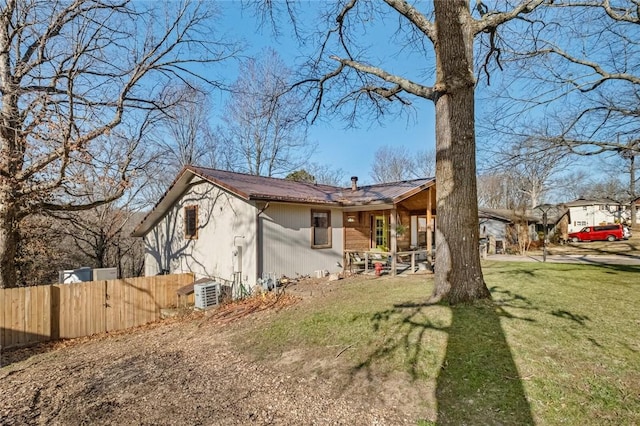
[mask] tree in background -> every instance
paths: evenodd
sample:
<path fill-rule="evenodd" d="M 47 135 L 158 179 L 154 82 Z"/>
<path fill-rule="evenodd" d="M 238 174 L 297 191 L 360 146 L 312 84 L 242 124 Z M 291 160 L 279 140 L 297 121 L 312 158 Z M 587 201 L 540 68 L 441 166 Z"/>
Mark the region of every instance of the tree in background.
<path fill-rule="evenodd" d="M 0 288 L 15 286 L 17 282 L 16 255 L 19 249 L 21 222 L 33 214 L 54 211 L 78 211 L 92 208 L 119 198 L 131 184 L 131 173 L 138 169 L 136 153 L 146 133 L 143 129 L 158 118 L 174 99 L 161 90 L 170 81 L 198 78 L 195 66 L 223 61 L 236 53 L 235 46 L 212 33 L 214 13 L 205 3 L 179 2 L 155 3 L 78 0 L 70 3 L 35 0 L 7 0 L 0 8 L 0 90 L 2 103 L 0 117 Z M 101 179 L 109 188 L 101 198 L 87 203 L 84 197 L 87 172 L 100 170 Z M 113 157 L 103 156 L 105 146 L 114 146 L 114 140 L 120 149 L 109 150 Z M 218 85 L 215 81 L 201 79 L 204 83 Z"/>
<path fill-rule="evenodd" d="M 219 130 L 225 146 L 225 169 L 263 176 L 285 175 L 304 166 L 316 147 L 307 140 L 307 126 L 304 120 L 302 101 L 294 92 L 289 91 L 291 73 L 278 54 L 269 48 L 259 58 L 246 60 L 240 68 L 238 80 L 232 85 L 232 95 L 225 107 L 223 117 L 224 124 Z"/>
<path fill-rule="evenodd" d="M 161 197 L 183 167 L 190 165 L 214 168 L 224 168 L 223 148 L 214 134 L 210 124 L 213 108 L 210 98 L 206 91 L 195 83 L 189 83 L 171 84 L 164 90 L 172 97 L 171 106 L 165 109 L 165 113 L 159 120 L 151 131 L 150 138 L 152 142 L 151 146 L 147 148 L 147 154 L 152 161 L 148 161 L 148 165 L 143 172 L 150 179 L 143 179 L 144 185 L 144 198 L 152 205 Z"/>
<path fill-rule="evenodd" d="M 416 153 L 411 152 L 407 147 L 399 145 L 384 145 L 377 149 L 374 155 L 374 159 L 370 175 L 375 183 L 395 182 L 419 178 L 432 177 L 435 175 L 435 151 L 431 150 L 423 150 Z"/>
<path fill-rule="evenodd" d="M 492 41 L 501 55 L 502 63 L 513 62 L 520 66 L 506 68 L 502 80 L 494 79 L 493 90 L 487 92 L 487 107 L 481 121 L 494 136 L 499 132 L 511 139 L 514 134 L 520 137 L 534 136 L 544 142 L 537 147 L 543 157 L 548 150 L 562 149 L 565 153 L 594 158 L 594 163 L 603 166 L 591 170 L 593 176 L 609 168 L 600 162 L 610 158 L 610 165 L 620 164 L 620 153 L 632 169 L 615 167 L 617 173 L 629 173 L 629 187 L 625 202 L 636 198 L 633 159 L 640 151 L 640 146 L 637 142 L 640 129 L 640 39 L 638 31 L 640 20 L 640 11 L 637 0 L 603 1 L 587 2 L 570 0 L 554 1 L 550 7 L 536 10 L 529 18 L 537 23 L 530 32 L 522 33 L 518 27 L 508 28 Z M 604 174 L 600 179 L 608 180 Z"/>
<path fill-rule="evenodd" d="M 122 207 L 118 207 L 115 203 L 109 203 L 90 210 L 66 213 L 56 217 L 64 226 L 60 233 L 66 236 L 66 240 L 72 242 L 74 247 L 72 251 L 78 253 L 82 262 L 67 267 L 75 268 L 80 265 L 98 268 L 117 267 L 119 277 L 138 276 L 142 271 L 142 258 L 138 254 L 144 250 L 142 241 L 138 238 L 130 237 L 137 220 L 141 220 L 141 215 Z"/>
<path fill-rule="evenodd" d="M 17 284 L 23 286 L 50 284 L 58 282 L 58 271 L 77 267 L 85 264 L 85 260 L 75 251 L 73 242 L 67 238 L 63 231 L 66 229 L 66 225 L 52 217 L 43 215 L 30 215 L 21 221 L 19 233 L 21 237 L 16 256 Z"/>
<path fill-rule="evenodd" d="M 502 205 L 495 208 L 524 209 L 532 209 L 536 206 L 542 204 L 549 193 L 557 188 L 561 188 L 570 182 L 563 173 L 572 164 L 572 160 L 562 148 L 552 146 L 547 149 L 542 149 L 546 142 L 533 137 L 526 137 L 510 143 L 506 146 L 493 151 L 486 162 L 486 167 L 489 171 L 482 180 L 484 187 L 478 189 L 479 201 L 483 202 L 481 196 L 488 197 L 491 202 L 495 203 L 495 192 L 491 193 L 491 188 L 500 188 L 501 200 Z M 500 180 L 499 184 L 496 180 Z"/>
<path fill-rule="evenodd" d="M 209 123 L 212 107 L 211 103 L 207 95 L 202 89 L 198 89 L 192 85 L 183 84 L 176 90 L 170 90 L 179 94 L 163 121 L 159 137 L 164 158 L 164 165 L 173 169 L 176 173 L 185 166 L 196 164 L 205 167 L 215 168 L 219 166 L 220 148 Z"/>
<path fill-rule="evenodd" d="M 284 179 L 297 182 L 310 183 L 316 183 L 316 178 L 304 169 L 299 170 L 295 171 L 288 174 Z"/>
<path fill-rule="evenodd" d="M 608 178 L 595 180 L 587 180 L 581 185 L 577 186 L 578 196 L 574 198 L 592 199 L 593 200 L 606 199 L 619 201 L 627 198 L 627 189 L 619 177 L 610 175 Z"/>
<path fill-rule="evenodd" d="M 345 186 L 345 183 L 348 179 L 343 169 L 336 169 L 329 165 L 316 163 L 309 163 L 305 168 L 314 176 L 317 183 L 335 186 Z"/>
<path fill-rule="evenodd" d="M 506 168 L 499 171 L 493 170 L 483 173 L 478 176 L 478 206 L 494 209 L 513 209 L 517 206 L 527 203 L 522 199 L 523 193 L 519 191 L 514 183 L 514 178 Z"/>
<path fill-rule="evenodd" d="M 352 0 L 328 3 L 324 14 L 329 28 L 319 33 L 320 53 L 309 61 L 306 75 L 297 87 L 307 89 L 308 96 L 315 100 L 310 110 L 313 118 L 326 111 L 338 114 L 353 124 L 371 117 L 378 119 L 403 107 L 410 108 L 412 99 L 431 100 L 436 106 L 436 150 L 437 208 L 435 289 L 431 300 L 457 303 L 490 297 L 480 268 L 478 214 L 476 198 L 475 120 L 474 113 L 476 79 L 474 73 L 474 40 L 482 39 L 490 42 L 501 25 L 533 11 L 543 0 L 524 1 L 513 7 L 506 3 L 502 4 L 504 11 L 489 11 L 479 2 L 477 18 L 473 16 L 467 0 L 435 0 L 432 11 L 426 3 L 411 4 L 401 0 L 387 0 L 380 2 Z M 389 30 L 389 45 L 383 46 L 395 52 L 382 52 L 380 46 L 364 46 L 362 42 L 366 33 Z M 412 59 L 417 72 L 398 73 L 395 61 L 397 57 Z M 495 53 L 491 44 L 483 57 L 483 62 L 489 62 Z M 285 2 L 290 9 L 293 3 Z"/>

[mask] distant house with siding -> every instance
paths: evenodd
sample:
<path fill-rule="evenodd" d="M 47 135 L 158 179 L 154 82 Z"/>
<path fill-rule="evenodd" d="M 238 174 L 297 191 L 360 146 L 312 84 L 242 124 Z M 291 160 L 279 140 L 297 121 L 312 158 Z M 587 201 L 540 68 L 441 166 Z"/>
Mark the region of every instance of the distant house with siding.
<path fill-rule="evenodd" d="M 435 178 L 428 178 L 358 187 L 356 177 L 352 178 L 352 186 L 346 188 L 236 173 L 187 165 L 181 172 L 162 198 L 136 228 L 132 235 L 145 238 L 145 276 L 166 273 L 193 272 L 199 277 L 220 278 L 252 285 L 264 274 L 269 273 L 279 276 L 311 275 L 316 270 L 337 271 L 346 260 L 346 250 L 368 250 L 382 245 L 392 253 L 419 246 L 431 249 L 435 211 Z"/>
<path fill-rule="evenodd" d="M 536 239 L 535 226 L 537 218 L 532 215 L 530 211 L 519 211 L 507 209 L 493 209 L 480 207 L 478 212 L 479 220 L 479 232 L 480 238 L 486 239 L 488 244 L 488 254 L 501 253 L 505 252 L 507 247 L 517 243 L 518 237 L 524 234 L 530 239 Z"/>
<path fill-rule="evenodd" d="M 571 202 L 565 203 L 569 215 L 568 224 L 568 233 L 580 231 L 584 226 L 590 226 L 619 223 L 627 223 L 630 219 L 630 211 L 628 205 L 609 199 L 588 199 L 580 198 Z"/>
<path fill-rule="evenodd" d="M 517 244 L 518 238 L 525 234 L 530 241 L 539 240 L 539 233 L 544 233 L 544 220 L 540 209 L 515 210 L 511 209 L 495 209 L 479 207 L 479 237 L 486 239 L 488 244 L 488 254 L 503 252 L 508 246 Z M 567 231 L 567 211 L 564 206 L 556 205 L 549 205 L 545 210 L 547 214 L 547 234 L 549 238 L 555 236 L 559 239 L 566 239 Z"/>

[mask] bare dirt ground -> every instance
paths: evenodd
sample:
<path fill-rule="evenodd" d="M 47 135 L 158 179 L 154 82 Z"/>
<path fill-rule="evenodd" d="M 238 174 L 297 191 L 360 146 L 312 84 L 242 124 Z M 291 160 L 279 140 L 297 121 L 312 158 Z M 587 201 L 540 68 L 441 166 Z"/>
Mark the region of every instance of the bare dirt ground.
<path fill-rule="evenodd" d="M 154 324 L 131 331 L 51 344 L 33 348 L 3 352 L 0 373 L 0 425 L 74 424 L 201 425 L 387 425 L 416 424 L 416 419 L 425 418 L 424 401 L 433 390 L 417 388 L 407 377 L 384 377 L 348 376 L 337 348 L 329 348 L 324 356 L 313 356 L 313 363 L 305 364 L 303 353 L 289 353 L 259 362 L 250 359 L 233 345 L 231 337 L 241 327 L 251 327 L 252 323 L 294 305 L 310 303 L 329 289 L 328 284 L 311 281 L 288 288 L 285 296 L 265 310 L 243 309 L 216 315 L 195 314 Z"/>

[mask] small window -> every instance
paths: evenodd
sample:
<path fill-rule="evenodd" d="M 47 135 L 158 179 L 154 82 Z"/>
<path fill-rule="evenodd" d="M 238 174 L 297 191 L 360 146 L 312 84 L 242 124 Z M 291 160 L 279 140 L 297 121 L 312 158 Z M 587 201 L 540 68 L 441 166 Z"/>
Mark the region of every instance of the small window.
<path fill-rule="evenodd" d="M 198 210 L 197 206 L 188 206 L 184 208 L 185 227 L 185 239 L 197 239 L 198 237 L 197 233 L 198 223 Z"/>
<path fill-rule="evenodd" d="M 312 248 L 331 248 L 331 215 L 329 210 L 311 210 L 311 216 Z"/>

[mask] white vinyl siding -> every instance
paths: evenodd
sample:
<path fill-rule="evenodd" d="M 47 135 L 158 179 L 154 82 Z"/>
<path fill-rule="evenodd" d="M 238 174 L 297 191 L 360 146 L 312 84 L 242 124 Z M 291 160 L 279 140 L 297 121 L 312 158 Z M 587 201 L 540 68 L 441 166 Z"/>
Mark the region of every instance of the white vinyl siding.
<path fill-rule="evenodd" d="M 236 245 L 242 246 L 242 279 L 251 285 L 255 283 L 256 272 L 255 255 L 255 219 L 257 211 L 253 205 L 203 180 L 200 184 L 194 184 L 173 206 L 145 237 L 146 252 L 145 259 L 145 272 L 146 276 L 158 274 L 163 270 L 167 270 L 171 273 L 194 272 L 197 278 L 204 277 L 221 278 L 225 280 L 233 280 L 234 253 Z M 197 239 L 183 238 L 186 234 L 185 223 L 185 207 L 197 206 Z"/>
<path fill-rule="evenodd" d="M 342 261 L 343 244 L 342 237 L 342 212 L 338 209 L 331 209 L 313 208 L 309 206 L 288 204 L 272 204 L 263 212 L 261 221 L 263 246 L 262 259 L 262 271 L 266 273 L 273 273 L 278 276 L 283 275 L 290 277 L 295 277 L 299 275 L 311 275 L 317 270 L 326 270 L 330 272 L 335 272 L 341 270 L 336 263 Z M 312 240 L 313 236 L 310 219 L 312 210 L 317 211 L 329 210 L 331 218 L 331 247 L 321 249 L 313 248 Z"/>
<path fill-rule="evenodd" d="M 620 223 L 629 219 L 630 215 L 623 205 L 619 210 L 617 205 L 609 206 L 601 204 L 592 204 L 594 205 L 574 206 L 569 207 L 569 214 L 570 220 L 568 228 L 568 232 L 578 232 L 585 226 L 594 226 L 608 224 Z"/>

